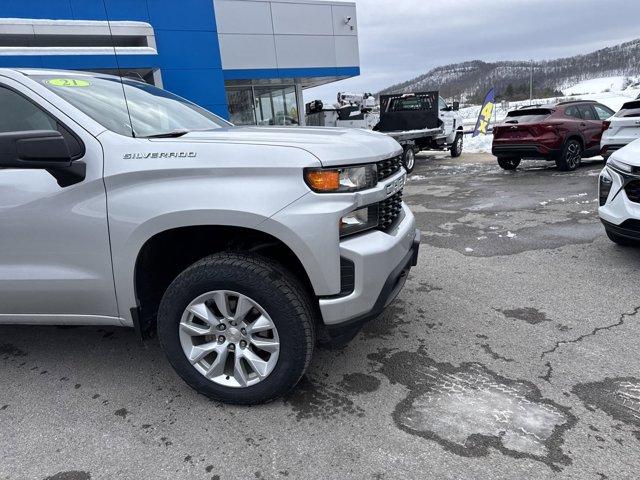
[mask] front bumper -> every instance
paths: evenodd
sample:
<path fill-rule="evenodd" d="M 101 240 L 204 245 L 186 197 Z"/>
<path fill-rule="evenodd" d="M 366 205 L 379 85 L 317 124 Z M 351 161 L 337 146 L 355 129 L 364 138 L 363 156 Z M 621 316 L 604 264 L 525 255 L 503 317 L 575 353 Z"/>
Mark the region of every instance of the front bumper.
<path fill-rule="evenodd" d="M 631 219 L 624 221 L 621 225 L 617 225 L 610 223 L 605 220 L 601 219 L 601 220 L 606 230 L 615 234 L 622 237 L 632 240 L 636 241 L 640 241 L 640 220 L 635 219 Z"/>
<path fill-rule="evenodd" d="M 607 165 L 602 171 L 607 173 L 612 180 L 612 185 L 604 205 L 600 206 L 598 210 L 600 218 L 606 227 L 615 227 L 626 228 L 621 225 L 628 220 L 633 220 L 640 219 L 640 203 L 632 202 L 627 195 L 624 189 L 625 184 L 631 179 L 638 178 L 638 176 L 621 172 Z"/>
<path fill-rule="evenodd" d="M 403 287 L 410 268 L 416 266 L 420 240 L 420 233 L 416 228 L 415 219 L 407 206 L 403 204 L 403 219 L 391 230 L 386 232 L 375 230 L 343 240 L 340 244 L 340 256 L 354 263 L 354 289 L 349 295 L 343 296 L 321 297 L 319 301 L 320 309 L 324 323 L 330 331 L 334 327 L 341 327 L 357 325 L 376 317 L 393 301 Z"/>

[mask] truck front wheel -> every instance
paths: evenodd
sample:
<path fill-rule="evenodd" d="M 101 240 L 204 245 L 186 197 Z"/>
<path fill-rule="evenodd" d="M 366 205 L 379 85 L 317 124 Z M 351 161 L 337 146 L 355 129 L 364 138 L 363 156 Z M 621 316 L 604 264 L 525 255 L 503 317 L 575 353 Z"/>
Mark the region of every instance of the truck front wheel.
<path fill-rule="evenodd" d="M 415 153 L 412 147 L 409 147 L 404 149 L 402 160 L 405 169 L 409 174 L 414 170 L 415 166 Z"/>
<path fill-rule="evenodd" d="M 456 136 L 454 141 L 450 148 L 451 156 L 452 158 L 456 158 L 460 156 L 462 154 L 463 148 L 463 137 L 462 133 L 458 133 Z"/>
<path fill-rule="evenodd" d="M 175 279 L 164 294 L 158 313 L 158 337 L 170 363 L 185 382 L 197 391 L 212 399 L 227 403 L 248 405 L 268 402 L 286 393 L 296 385 L 309 365 L 315 342 L 313 311 L 308 294 L 297 278 L 278 264 L 258 255 L 226 252 L 212 255 L 190 266 Z"/>

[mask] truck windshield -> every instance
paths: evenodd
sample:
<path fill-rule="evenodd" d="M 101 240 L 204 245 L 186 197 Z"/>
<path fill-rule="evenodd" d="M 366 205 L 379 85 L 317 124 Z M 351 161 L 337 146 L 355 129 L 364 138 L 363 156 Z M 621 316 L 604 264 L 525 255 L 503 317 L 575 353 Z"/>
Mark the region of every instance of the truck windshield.
<path fill-rule="evenodd" d="M 138 81 L 107 76 L 71 75 L 60 77 L 37 75 L 31 77 L 109 130 L 119 134 L 131 137 L 148 137 L 180 135 L 193 131 L 213 130 L 232 125 L 219 117 L 184 99 L 151 85 Z"/>
<path fill-rule="evenodd" d="M 427 98 L 421 97 L 409 97 L 407 98 L 403 98 L 393 99 L 388 109 L 389 112 L 416 111 L 417 110 L 430 110 L 432 107 L 431 101 Z"/>

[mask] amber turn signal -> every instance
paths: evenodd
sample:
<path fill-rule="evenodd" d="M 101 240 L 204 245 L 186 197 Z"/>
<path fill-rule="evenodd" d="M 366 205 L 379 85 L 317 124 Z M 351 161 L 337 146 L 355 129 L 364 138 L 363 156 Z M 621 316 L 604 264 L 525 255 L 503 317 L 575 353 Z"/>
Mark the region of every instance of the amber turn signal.
<path fill-rule="evenodd" d="M 339 170 L 308 170 L 305 172 L 306 176 L 306 180 L 308 184 L 314 191 L 321 192 L 327 192 L 338 191 L 340 187 L 340 174 Z"/>

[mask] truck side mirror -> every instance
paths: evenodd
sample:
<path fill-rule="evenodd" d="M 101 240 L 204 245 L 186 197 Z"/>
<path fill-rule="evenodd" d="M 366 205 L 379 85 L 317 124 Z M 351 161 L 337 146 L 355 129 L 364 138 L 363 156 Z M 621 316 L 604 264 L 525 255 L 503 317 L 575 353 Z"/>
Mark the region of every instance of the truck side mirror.
<path fill-rule="evenodd" d="M 55 178 L 59 186 L 63 188 L 83 181 L 86 177 L 86 164 L 82 161 L 73 161 L 68 142 L 60 132 L 52 130 L 40 130 L 38 131 L 25 131 L 0 133 L 0 168 L 19 169 L 43 169 Z"/>
<path fill-rule="evenodd" d="M 458 111 L 459 109 L 459 105 L 460 105 L 458 101 L 454 101 L 452 104 L 452 110 L 454 111 Z"/>
<path fill-rule="evenodd" d="M 68 145 L 61 132 L 50 130 L 6 132 L 0 134 L 0 168 L 29 169 L 44 169 L 66 167 L 70 167 L 72 163 L 71 153 Z"/>

